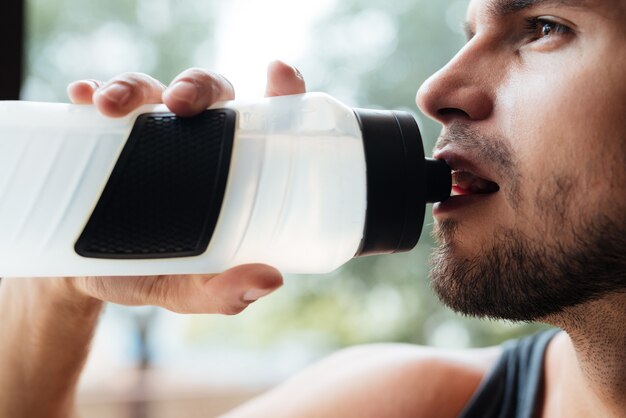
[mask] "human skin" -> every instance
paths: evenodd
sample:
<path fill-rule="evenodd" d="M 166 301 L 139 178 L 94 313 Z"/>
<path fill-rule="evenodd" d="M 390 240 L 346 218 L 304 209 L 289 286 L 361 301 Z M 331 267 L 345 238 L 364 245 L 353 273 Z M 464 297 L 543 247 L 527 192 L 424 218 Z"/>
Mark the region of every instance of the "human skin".
<path fill-rule="evenodd" d="M 434 211 L 443 246 L 433 272 L 435 288 L 446 304 L 467 314 L 515 320 L 533 320 L 556 313 L 563 308 L 612 292 L 626 290 L 626 263 L 624 256 L 626 229 L 626 203 L 620 190 L 626 179 L 625 131 L 626 87 L 623 81 L 626 63 L 624 1 L 589 1 L 580 7 L 569 7 L 572 1 L 551 1 L 502 16 L 474 2 L 469 11 L 469 32 L 475 32 L 463 50 L 444 68 L 422 86 L 418 99 L 421 109 L 445 126 L 434 156 L 446 159 L 453 169 L 465 169 L 463 159 L 479 167 L 481 175 L 499 184 L 501 191 L 492 194 L 457 196 L 442 204 L 436 204 Z M 525 20 L 541 17 L 539 23 Z"/>
<path fill-rule="evenodd" d="M 623 240 L 626 206 L 622 190 L 626 175 L 626 51 L 626 1 L 519 1 L 534 5 L 503 16 L 494 13 L 496 2 L 472 1 L 468 11 L 469 42 L 449 63 L 422 86 L 416 98 L 423 112 L 443 125 L 442 135 L 434 156 L 448 159 L 455 170 L 455 153 L 479 167 L 482 176 L 499 184 L 500 192 L 482 196 L 456 197 L 453 205 L 435 205 L 434 212 L 437 226 L 454 224 L 454 229 L 440 233 L 440 237 L 447 248 L 441 271 L 434 274 L 434 286 L 449 304 L 466 313 L 505 317 L 512 312 L 520 319 L 520 310 L 532 311 L 535 307 L 525 305 L 533 292 L 544 293 L 555 285 L 513 275 L 520 283 L 507 283 L 508 275 L 501 276 L 502 288 L 512 292 L 517 285 L 526 290 L 514 295 L 519 301 L 513 310 L 490 306 L 482 308 L 480 299 L 457 305 L 459 293 L 466 295 L 466 280 L 485 280 L 470 274 L 454 278 L 445 275 L 447 266 L 483 259 L 489 248 L 506 244 L 506 231 L 545 253 L 558 249 L 561 254 L 593 251 L 592 246 L 615 244 L 610 259 L 596 259 L 603 276 L 576 277 L 591 282 L 610 278 L 612 293 L 600 294 L 577 305 L 555 306 L 543 316 L 526 317 L 559 326 L 567 332 L 558 336 L 549 347 L 546 359 L 545 392 L 539 415 L 547 417 L 626 416 L 626 280 L 624 268 L 626 256 Z M 502 141 L 501 147 L 510 150 L 514 171 L 502 172 L 493 161 L 453 140 L 445 142 L 448 132 L 463 124 L 488 141 Z M 595 230 L 596 238 L 582 232 L 607 220 L 616 230 Z M 542 23 L 530 37 L 525 27 L 527 18 L 542 18 Z M 552 30 L 546 36 L 542 30 L 547 22 Z M 556 272 L 552 280 L 565 280 Z M 527 264 L 537 263 L 537 259 L 526 259 Z M 556 264 L 542 266 L 547 272 Z M 578 262 L 565 257 L 562 262 Z"/>
<path fill-rule="evenodd" d="M 534 204 L 537 196 L 554 199 L 549 191 L 558 189 L 558 177 L 576 182 L 563 205 L 567 219 L 589 220 L 599 211 L 616 219 L 625 209 L 620 185 L 626 180 L 624 169 L 625 105 L 624 76 L 626 65 L 625 6 L 623 0 L 579 2 L 571 8 L 566 0 L 537 2 L 532 6 L 506 16 L 494 16 L 491 0 L 473 0 L 467 18 L 474 36 L 449 64 L 425 83 L 416 97 L 422 111 L 443 125 L 443 136 L 456 123 L 464 123 L 485 137 L 505 141 L 515 161 L 521 183 L 515 193 L 510 193 L 513 181 L 499 174 L 487 160 L 475 161 L 488 178 L 498 183 L 500 191 L 451 210 L 434 209 L 438 225 L 453 219 L 458 225 L 453 235 L 443 237 L 453 241 L 451 257 L 461 260 L 480 256 L 481 249 L 489 246 L 499 227 L 514 229 L 533 239 L 571 244 L 573 224 L 546 222 L 546 214 Z M 228 417 L 425 416 L 457 416 L 496 355 L 498 350 L 446 353 L 420 348 L 394 345 L 357 348 L 335 355 L 252 403 L 232 412 Z M 545 389 L 538 413 L 543 417 L 626 416 L 626 296 L 617 292 L 541 319 L 566 330 L 554 339 L 546 352 Z M 1 302 L 2 316 L 14 319 L 0 322 L 0 335 L 14 335 L 0 350 L 0 370 L 7 370 L 9 359 L 17 359 L 24 346 L 46 347 L 28 355 L 30 369 L 50 376 L 64 384 L 44 386 L 38 393 L 59 417 L 66 413 L 97 316 L 95 306 L 119 293 L 119 284 L 111 283 L 110 293 L 93 297 L 82 284 L 98 282 L 94 279 L 37 282 L 41 286 L 56 286 L 46 295 L 30 291 L 33 282 L 14 280 L 0 286 L 0 299 L 20 300 L 21 312 Z M 161 84 L 145 79 L 147 87 L 122 106 L 111 105 L 101 90 L 94 96 L 94 83 L 81 81 L 69 87 L 74 101 L 94 101 L 105 114 L 120 116 L 146 100 L 161 98 Z M 304 84 L 291 67 L 276 64 L 270 75 L 270 93 L 304 92 Z M 17 393 L 15 404 L 37 403 L 30 398 L 19 399 L 19 389 L 42 383 L 20 369 L 9 379 L 0 376 L 0 393 Z M 539 17 L 573 28 L 572 32 L 527 33 L 525 17 Z M 195 81 L 216 97 L 230 88 L 215 75 Z M 16 329 L 27 323 L 55 324 L 53 315 L 65 312 L 66 320 L 51 332 Z M 175 109 L 182 114 L 190 114 L 210 104 L 210 99 L 189 108 Z M 275 75 L 294 88 L 285 90 L 282 83 L 271 84 Z M 62 350 L 46 349 L 61 346 L 59 335 L 66 335 Z M 471 150 L 460 149 L 463 158 L 472 158 Z M 133 303 L 142 304 L 141 292 Z M 63 353 L 69 351 L 76 361 Z"/>

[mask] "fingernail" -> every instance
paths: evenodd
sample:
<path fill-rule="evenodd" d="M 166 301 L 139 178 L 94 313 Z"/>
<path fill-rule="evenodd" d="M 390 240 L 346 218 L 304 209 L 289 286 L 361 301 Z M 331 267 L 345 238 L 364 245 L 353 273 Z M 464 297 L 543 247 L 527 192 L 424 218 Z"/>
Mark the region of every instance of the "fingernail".
<path fill-rule="evenodd" d="M 302 74 L 298 68 L 294 66 L 291 67 L 295 70 L 295 72 L 296 76 L 301 79 L 303 79 L 303 75 Z"/>
<path fill-rule="evenodd" d="M 172 86 L 168 89 L 167 95 L 176 100 L 186 103 L 194 103 L 198 96 L 198 88 L 193 83 L 186 81 L 178 81 Z"/>
<path fill-rule="evenodd" d="M 252 289 L 247 291 L 246 291 L 242 297 L 242 299 L 246 302 L 253 302 L 266 295 L 272 292 L 275 289 Z"/>
<path fill-rule="evenodd" d="M 122 84 L 114 83 L 99 91 L 100 94 L 105 97 L 109 100 L 117 104 L 122 105 L 126 103 L 130 97 L 131 93 L 131 89 L 127 86 Z"/>
<path fill-rule="evenodd" d="M 82 80 L 86 83 L 90 84 L 94 90 L 97 90 L 99 87 L 99 85 L 97 81 L 93 79 L 89 79 L 85 80 Z"/>

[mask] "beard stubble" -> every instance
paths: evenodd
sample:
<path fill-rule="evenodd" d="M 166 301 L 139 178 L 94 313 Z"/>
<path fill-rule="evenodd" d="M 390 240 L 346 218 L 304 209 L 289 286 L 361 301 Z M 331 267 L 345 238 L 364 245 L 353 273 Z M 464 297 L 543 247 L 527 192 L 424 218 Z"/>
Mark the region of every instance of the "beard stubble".
<path fill-rule="evenodd" d="M 434 251 L 431 258 L 431 285 L 442 302 L 457 312 L 470 316 L 519 321 L 533 321 L 559 314 L 568 308 L 618 292 L 626 292 L 626 215 L 621 211 L 611 217 L 605 207 L 597 206 L 594 213 L 581 220 L 575 210 L 570 210 L 571 194 L 577 190 L 570 180 L 555 174 L 552 179 L 547 179 L 532 203 L 541 215 L 537 217 L 537 230 L 543 231 L 543 238 L 533 239 L 520 230 L 498 227 L 494 230 L 493 237 L 473 258 L 460 257 L 455 250 L 458 231 L 463 221 L 449 219 L 436 223 L 433 235 L 440 245 Z M 521 178 L 511 149 L 501 139 L 484 137 L 462 124 L 453 124 L 437 143 L 439 148 L 451 143 L 469 150 L 482 161 L 490 161 L 502 178 L 507 178 L 508 185 L 502 190 L 514 211 L 524 207 L 520 194 Z"/>

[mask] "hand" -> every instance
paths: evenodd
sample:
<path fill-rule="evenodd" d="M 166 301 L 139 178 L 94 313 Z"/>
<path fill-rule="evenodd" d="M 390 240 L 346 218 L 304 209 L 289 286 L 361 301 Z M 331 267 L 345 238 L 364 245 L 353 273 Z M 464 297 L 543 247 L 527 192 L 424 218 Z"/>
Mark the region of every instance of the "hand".
<path fill-rule="evenodd" d="M 282 284 L 282 278 L 278 271 L 268 266 L 256 264 L 236 267 L 218 275 L 123 277 L 87 277 L 64 279 L 67 284 L 80 295 L 86 295 L 101 300 L 128 305 L 157 305 L 179 313 L 211 313 L 236 314 L 258 298 L 274 290 Z M 97 80 L 81 80 L 68 85 L 68 93 L 72 102 L 80 104 L 94 104 L 103 114 L 113 117 L 122 117 L 143 104 L 164 102 L 174 113 L 183 116 L 190 116 L 200 112 L 218 101 L 234 99 L 234 88 L 222 75 L 195 68 L 184 71 L 167 86 L 145 74 L 133 73 L 122 74 L 105 83 Z M 279 61 L 275 61 L 269 64 L 266 96 L 294 94 L 305 92 L 305 83 L 297 69 Z"/>
<path fill-rule="evenodd" d="M 105 83 L 98 80 L 81 80 L 71 83 L 68 87 L 68 95 L 74 104 L 94 104 L 105 115 L 112 117 L 124 116 L 143 104 L 165 103 L 171 111 L 181 116 L 195 115 L 218 101 L 234 99 L 235 95 L 234 88 L 227 79 L 220 75 L 201 69 L 193 68 L 185 71 L 179 75 L 167 86 L 147 75 L 138 73 L 128 73 L 122 74 Z M 305 82 L 298 70 L 280 61 L 274 61 L 268 65 L 266 93 L 266 97 L 305 93 Z"/>
<path fill-rule="evenodd" d="M 57 417 L 69 416 L 79 375 L 88 353 L 89 346 L 103 301 L 129 305 L 156 305 L 180 313 L 213 313 L 236 314 L 255 300 L 282 285 L 282 277 L 275 268 L 258 264 L 237 266 L 219 275 L 127 277 L 88 277 L 49 279 L 17 278 L 3 279 L 0 286 L 0 317 L 8 320 L 0 321 L 0 334 L 3 338 L 0 350 L 0 416 Z M 167 87 L 147 75 L 131 73 L 121 75 L 106 83 L 94 80 L 73 82 L 68 88 L 69 96 L 74 103 L 94 104 L 103 114 L 114 117 L 124 116 L 142 104 L 164 102 L 172 111 L 182 116 L 189 116 L 198 113 L 217 101 L 234 98 L 234 88 L 223 76 L 198 69 L 191 69 L 182 73 Z M 272 96 L 305 92 L 305 85 L 298 71 L 279 61 L 269 64 L 266 95 Z"/>

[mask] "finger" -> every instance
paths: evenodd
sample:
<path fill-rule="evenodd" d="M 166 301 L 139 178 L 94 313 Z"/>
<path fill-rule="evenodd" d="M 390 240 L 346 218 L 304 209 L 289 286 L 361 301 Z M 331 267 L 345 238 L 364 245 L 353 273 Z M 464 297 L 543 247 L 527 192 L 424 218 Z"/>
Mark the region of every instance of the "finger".
<path fill-rule="evenodd" d="M 266 97 L 285 95 L 298 94 L 306 92 L 306 86 L 302 74 L 296 68 L 278 60 L 269 63 L 267 74 L 267 78 Z"/>
<path fill-rule="evenodd" d="M 232 84 L 225 78 L 218 74 L 197 68 L 191 68 L 177 76 L 163 94 L 163 102 L 176 114 L 182 116 L 191 116 L 196 114 L 209 107 L 216 102 L 224 100 L 230 100 L 234 99 L 235 93 Z"/>
<path fill-rule="evenodd" d="M 161 102 L 161 96 L 165 86 L 155 79 L 147 75 L 139 73 L 126 73 L 116 77 L 94 92 L 93 101 L 103 115 L 114 117 L 119 117 L 124 116 L 141 105 Z"/>
<path fill-rule="evenodd" d="M 230 315 L 236 314 L 240 312 L 253 302 L 270 293 L 282 285 L 282 275 L 275 269 L 266 265 L 256 264 L 237 266 L 218 275 L 208 276 L 169 276 L 167 280 L 160 283 L 161 289 L 155 289 L 156 304 L 178 313 L 216 313 Z M 172 292 L 174 281 L 177 286 L 177 293 Z"/>
<path fill-rule="evenodd" d="M 67 88 L 67 92 L 71 102 L 75 104 L 93 104 L 93 96 L 96 90 L 100 88 L 103 84 L 100 80 L 89 79 L 87 80 L 80 80 L 70 83 Z"/>

